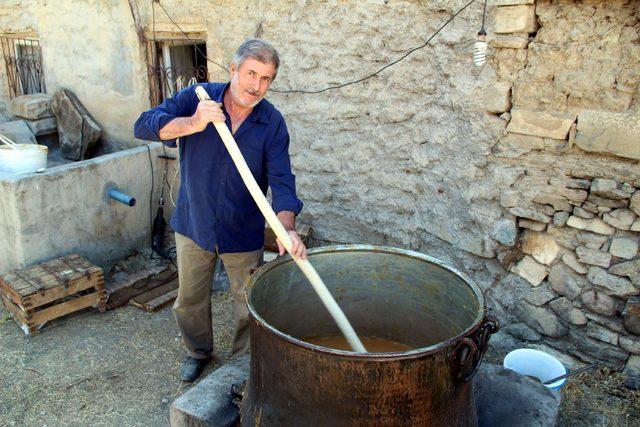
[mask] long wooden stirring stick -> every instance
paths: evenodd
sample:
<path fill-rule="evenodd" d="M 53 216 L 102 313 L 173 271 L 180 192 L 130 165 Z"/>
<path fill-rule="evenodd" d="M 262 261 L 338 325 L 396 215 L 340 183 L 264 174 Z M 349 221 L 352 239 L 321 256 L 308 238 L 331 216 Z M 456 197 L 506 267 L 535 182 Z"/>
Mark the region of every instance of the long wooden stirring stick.
<path fill-rule="evenodd" d="M 364 346 L 341 309 L 314 268 L 308 260 L 296 258 L 291 254 L 292 246 L 291 238 L 279 220 L 254 178 L 231 133 L 225 123 L 213 122 L 213 123 L 239 172 L 241 177 L 261 212 L 279 240 L 291 255 L 295 262 L 305 275 L 353 349 L 358 352 L 367 352 Z M 201 101 L 211 99 L 203 86 L 196 86 L 195 90 L 196 94 Z"/>

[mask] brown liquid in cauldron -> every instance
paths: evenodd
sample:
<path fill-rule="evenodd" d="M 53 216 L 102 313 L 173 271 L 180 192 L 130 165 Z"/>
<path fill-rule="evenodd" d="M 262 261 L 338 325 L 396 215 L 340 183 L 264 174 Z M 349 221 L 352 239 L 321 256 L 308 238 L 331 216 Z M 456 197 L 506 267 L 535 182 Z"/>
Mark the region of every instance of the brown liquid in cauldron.
<path fill-rule="evenodd" d="M 367 351 L 372 353 L 395 352 L 402 352 L 412 350 L 414 349 L 407 345 L 394 341 L 372 337 L 359 337 Z M 339 350 L 352 351 L 351 347 L 344 336 L 340 335 L 334 335 L 330 336 L 314 336 L 303 338 L 303 341 L 316 345 Z"/>

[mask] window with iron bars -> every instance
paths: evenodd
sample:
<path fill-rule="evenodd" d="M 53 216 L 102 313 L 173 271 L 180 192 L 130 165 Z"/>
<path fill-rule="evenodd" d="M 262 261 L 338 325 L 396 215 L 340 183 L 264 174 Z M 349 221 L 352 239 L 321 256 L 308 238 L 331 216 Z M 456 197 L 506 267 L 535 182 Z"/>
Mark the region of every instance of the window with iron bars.
<path fill-rule="evenodd" d="M 1 45 L 6 68 L 7 82 L 9 89 L 9 95 L 11 99 L 23 95 L 35 93 L 46 93 L 41 46 L 38 39 L 21 38 L 6 36 L 2 36 L 0 40 Z"/>
<path fill-rule="evenodd" d="M 152 103 L 156 105 L 160 104 L 163 100 L 172 96 L 182 89 L 194 84 L 208 81 L 208 73 L 206 57 L 206 42 L 197 40 L 157 40 L 148 42 L 147 51 L 150 57 L 149 66 L 149 78 Z"/>

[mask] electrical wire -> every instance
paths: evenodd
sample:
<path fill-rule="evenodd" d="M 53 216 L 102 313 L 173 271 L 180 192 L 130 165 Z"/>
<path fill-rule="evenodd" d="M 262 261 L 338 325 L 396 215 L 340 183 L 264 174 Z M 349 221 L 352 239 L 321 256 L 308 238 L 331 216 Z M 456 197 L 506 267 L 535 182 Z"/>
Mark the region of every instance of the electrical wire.
<path fill-rule="evenodd" d="M 153 214 L 152 210 L 153 202 L 153 192 L 155 184 L 154 177 L 154 173 L 153 162 L 151 157 L 151 153 L 150 149 L 149 144 L 144 144 L 147 150 L 150 168 L 151 174 L 151 188 L 150 192 L 149 215 L 149 223 L 150 231 L 153 227 Z M 151 245 L 153 245 L 153 235 L 151 235 Z"/>

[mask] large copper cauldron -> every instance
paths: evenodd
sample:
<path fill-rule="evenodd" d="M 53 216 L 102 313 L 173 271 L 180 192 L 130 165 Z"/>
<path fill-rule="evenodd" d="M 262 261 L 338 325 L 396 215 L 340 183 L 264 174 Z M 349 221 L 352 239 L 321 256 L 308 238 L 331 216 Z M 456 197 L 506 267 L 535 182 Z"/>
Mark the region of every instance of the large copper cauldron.
<path fill-rule="evenodd" d="M 241 411 L 242 426 L 360 426 L 365 425 L 388 426 L 472 426 L 477 424 L 471 380 L 482 359 L 490 335 L 498 330 L 498 321 L 486 315 L 484 298 L 479 288 L 470 278 L 439 261 L 419 253 L 387 247 L 351 245 L 319 248 L 310 251 L 309 258 L 360 336 L 372 336 L 404 343 L 416 349 L 408 352 L 363 354 L 326 348 L 304 342 L 301 338 L 313 335 L 338 335 L 339 331 L 310 285 L 292 260 L 286 257 L 265 265 L 252 276 L 247 293 L 251 322 L 251 350 L 250 375 Z"/>

